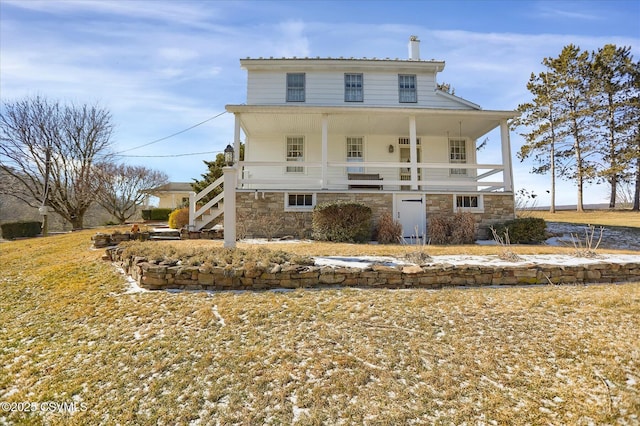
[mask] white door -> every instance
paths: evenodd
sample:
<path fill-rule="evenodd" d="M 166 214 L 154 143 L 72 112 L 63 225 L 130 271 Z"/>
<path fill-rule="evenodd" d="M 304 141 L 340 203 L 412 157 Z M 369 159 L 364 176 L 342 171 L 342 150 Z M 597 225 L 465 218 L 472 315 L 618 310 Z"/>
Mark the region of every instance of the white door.
<path fill-rule="evenodd" d="M 403 237 L 407 240 L 425 237 L 426 227 L 426 204 L 424 194 L 414 194 L 409 193 L 405 194 L 396 194 L 394 198 L 394 206 L 395 218 L 401 223 L 403 230 Z"/>

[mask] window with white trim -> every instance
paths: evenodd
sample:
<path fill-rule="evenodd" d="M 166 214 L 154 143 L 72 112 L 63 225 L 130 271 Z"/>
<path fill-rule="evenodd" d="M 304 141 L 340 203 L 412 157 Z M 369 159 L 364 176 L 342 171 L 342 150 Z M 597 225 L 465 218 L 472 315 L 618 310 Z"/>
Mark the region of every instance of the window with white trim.
<path fill-rule="evenodd" d="M 345 102 L 363 102 L 363 74 L 345 74 Z"/>
<path fill-rule="evenodd" d="M 484 212 L 483 198 L 481 195 L 454 194 L 454 201 L 455 211 Z"/>
<path fill-rule="evenodd" d="M 363 154 L 363 137 L 346 137 L 346 151 L 347 149 L 346 158 L 347 162 L 363 162 L 364 155 Z M 347 167 L 347 173 L 360 173 L 364 172 L 364 167 Z"/>
<path fill-rule="evenodd" d="M 304 162 L 304 137 L 287 137 L 286 144 L 286 161 L 295 162 Z M 300 166 L 286 166 L 286 173 L 304 173 L 304 167 Z"/>
<path fill-rule="evenodd" d="M 404 137 L 400 137 L 398 140 L 398 144 L 401 145 L 410 145 L 410 138 Z M 421 143 L 420 138 L 416 138 L 416 145 L 420 145 Z"/>
<path fill-rule="evenodd" d="M 466 143 L 466 139 L 449 139 L 450 163 L 454 163 L 463 164 L 467 163 Z M 456 168 L 452 168 L 450 171 L 450 175 L 465 176 L 467 175 L 467 169 Z"/>
<path fill-rule="evenodd" d="M 285 211 L 303 211 L 312 210 L 314 207 L 316 202 L 314 193 L 285 193 Z"/>
<path fill-rule="evenodd" d="M 305 102 L 305 73 L 287 73 L 286 78 L 287 89 L 286 94 L 286 102 Z"/>
<path fill-rule="evenodd" d="M 399 103 L 417 103 L 417 94 L 416 75 L 408 75 L 398 74 L 399 94 Z"/>

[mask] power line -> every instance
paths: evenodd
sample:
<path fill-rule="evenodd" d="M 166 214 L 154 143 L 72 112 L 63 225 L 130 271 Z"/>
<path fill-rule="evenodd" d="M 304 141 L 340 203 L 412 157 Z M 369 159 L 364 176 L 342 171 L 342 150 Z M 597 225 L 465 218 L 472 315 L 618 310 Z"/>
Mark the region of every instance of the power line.
<path fill-rule="evenodd" d="M 224 111 L 220 113 L 203 121 L 192 126 L 175 133 L 159 139 L 157 139 L 139 146 L 120 151 L 114 154 L 117 155 L 134 150 L 148 146 L 168 139 L 178 135 L 186 132 L 207 122 L 211 121 L 216 118 L 226 113 L 228 111 Z M 188 155 L 197 155 L 195 154 L 185 154 Z"/>
<path fill-rule="evenodd" d="M 191 153 L 181 154 L 158 155 L 125 155 L 116 154 L 114 155 L 122 157 L 141 158 L 157 158 L 178 157 L 191 156 L 209 154 L 216 154 L 224 152 L 222 151 L 210 151 L 206 152 Z"/>

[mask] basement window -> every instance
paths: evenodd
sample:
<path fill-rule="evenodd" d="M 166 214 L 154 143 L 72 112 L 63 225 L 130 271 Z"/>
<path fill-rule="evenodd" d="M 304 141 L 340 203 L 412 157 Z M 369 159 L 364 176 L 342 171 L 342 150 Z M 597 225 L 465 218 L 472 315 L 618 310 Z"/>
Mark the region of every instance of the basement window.
<path fill-rule="evenodd" d="M 316 202 L 316 198 L 314 193 L 285 193 L 285 202 L 284 211 L 308 211 L 312 210 L 315 206 Z"/>
<path fill-rule="evenodd" d="M 483 197 L 479 195 L 463 195 L 455 194 L 454 197 L 454 204 L 456 212 L 484 212 Z"/>

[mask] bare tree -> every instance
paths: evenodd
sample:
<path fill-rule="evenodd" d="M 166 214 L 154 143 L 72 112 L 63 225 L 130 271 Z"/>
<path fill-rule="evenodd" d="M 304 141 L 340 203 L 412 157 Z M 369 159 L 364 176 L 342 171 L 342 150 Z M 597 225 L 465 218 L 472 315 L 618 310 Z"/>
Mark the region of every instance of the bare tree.
<path fill-rule="evenodd" d="M 108 158 L 113 127 L 110 113 L 101 107 L 85 105 L 66 105 L 38 96 L 4 104 L 0 119 L 0 168 L 15 179 L 15 185 L 0 187 L 0 191 L 20 199 L 32 207 L 48 206 L 71 224 L 73 228 L 82 228 L 84 216 L 95 198 L 92 188 L 95 170 L 94 164 Z M 33 199 L 41 201 L 38 206 Z"/>
<path fill-rule="evenodd" d="M 140 166 L 135 166 L 106 162 L 97 165 L 94 183 L 96 201 L 118 220 L 122 225 L 136 213 L 137 207 L 143 200 L 146 195 L 143 190 L 165 184 L 169 178 L 165 173 Z"/>

